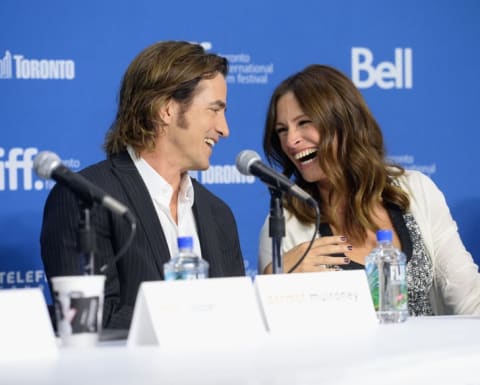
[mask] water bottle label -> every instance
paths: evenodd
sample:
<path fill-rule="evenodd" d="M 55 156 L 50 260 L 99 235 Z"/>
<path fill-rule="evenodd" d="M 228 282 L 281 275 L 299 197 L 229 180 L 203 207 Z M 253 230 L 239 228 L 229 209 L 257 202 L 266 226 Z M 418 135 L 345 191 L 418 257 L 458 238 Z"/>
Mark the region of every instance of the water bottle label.
<path fill-rule="evenodd" d="M 397 283 L 404 282 L 406 278 L 405 277 L 405 266 L 403 265 L 393 265 L 393 263 L 390 267 L 390 281 L 393 283 Z"/>
<path fill-rule="evenodd" d="M 395 298 L 395 301 L 394 306 L 396 310 L 406 310 L 408 307 L 408 301 L 406 291 L 402 287 L 398 294 Z"/>
<path fill-rule="evenodd" d="M 401 264 L 391 264 L 390 267 L 390 279 L 389 284 L 391 288 L 392 292 L 392 305 L 395 310 L 406 310 L 408 306 L 407 291 L 406 270 L 405 265 Z"/>
<path fill-rule="evenodd" d="M 379 290 L 378 269 L 376 265 L 377 264 L 372 263 L 366 265 L 366 269 L 367 279 L 371 294 L 374 307 L 376 311 L 379 309 Z"/>

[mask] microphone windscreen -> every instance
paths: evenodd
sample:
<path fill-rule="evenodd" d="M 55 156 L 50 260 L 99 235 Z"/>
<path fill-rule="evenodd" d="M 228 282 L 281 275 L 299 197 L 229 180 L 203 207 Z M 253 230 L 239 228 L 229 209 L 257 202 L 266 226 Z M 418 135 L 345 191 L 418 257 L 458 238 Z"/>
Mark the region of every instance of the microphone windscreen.
<path fill-rule="evenodd" d="M 245 175 L 251 175 L 250 168 L 252 164 L 253 163 L 261 160 L 259 154 L 252 150 L 245 150 L 240 152 L 237 156 L 236 161 L 236 166 L 237 168 L 240 172 L 241 173 Z"/>
<path fill-rule="evenodd" d="M 45 179 L 50 179 L 52 175 L 53 170 L 61 164 L 61 159 L 55 153 L 48 151 L 43 151 L 38 154 L 35 158 L 33 163 L 33 167 L 38 176 Z"/>

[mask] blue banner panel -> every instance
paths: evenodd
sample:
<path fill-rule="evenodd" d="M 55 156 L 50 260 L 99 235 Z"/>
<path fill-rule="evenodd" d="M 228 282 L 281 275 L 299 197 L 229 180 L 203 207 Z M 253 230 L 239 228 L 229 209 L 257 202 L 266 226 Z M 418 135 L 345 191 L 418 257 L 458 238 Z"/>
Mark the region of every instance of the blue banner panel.
<path fill-rule="evenodd" d="M 49 150 L 58 154 L 69 168 L 78 170 L 105 157 L 101 148 L 105 133 L 114 117 L 120 80 L 132 58 L 145 47 L 159 40 L 187 40 L 201 43 L 206 49 L 227 56 L 231 64 L 228 76 L 228 119 L 232 135 L 215 147 L 210 169 L 192 174 L 231 206 L 237 219 L 243 252 L 249 275 L 256 274 L 258 235 L 269 209 L 269 195 L 265 186 L 254 178 L 240 175 L 235 167 L 235 157 L 242 150 L 251 149 L 261 154 L 262 132 L 268 100 L 273 89 L 284 78 L 312 63 L 330 64 L 350 76 L 365 97 L 384 132 L 389 156 L 406 167 L 422 171 L 432 177 L 444 193 L 465 244 L 476 260 L 480 262 L 480 239 L 476 232 L 480 219 L 480 180 L 476 178 L 479 153 L 477 146 L 480 136 L 477 114 L 480 95 L 479 57 L 480 5 L 476 0 L 439 0 L 387 2 L 377 0 L 303 1 L 288 4 L 276 1 L 255 1 L 229 2 L 213 0 L 207 3 L 190 0 L 179 2 L 135 0 L 65 2 L 61 1 L 4 0 L 0 4 L 0 117 L 0 288 L 41 286 L 50 301 L 39 250 L 39 236 L 45 199 L 53 184 L 34 175 L 31 162 L 39 151 Z"/>

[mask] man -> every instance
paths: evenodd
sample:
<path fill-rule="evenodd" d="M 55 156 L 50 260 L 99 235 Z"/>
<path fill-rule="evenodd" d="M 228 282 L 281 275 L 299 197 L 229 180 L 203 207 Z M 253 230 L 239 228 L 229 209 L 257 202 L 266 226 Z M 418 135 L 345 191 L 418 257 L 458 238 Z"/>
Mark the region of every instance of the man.
<path fill-rule="evenodd" d="M 129 236 L 130 228 L 127 222 L 96 205 L 92 208 L 91 219 L 96 235 L 95 271 L 101 266 L 107 264 L 103 326 L 109 328 L 129 328 L 138 289 L 142 281 L 159 280 L 163 278 L 163 266 L 177 251 L 176 239 L 178 235 L 192 235 L 195 251 L 210 263 L 209 277 L 245 275 L 235 219 L 229 207 L 221 200 L 188 176 L 188 170 L 206 170 L 209 166 L 209 159 L 215 145 L 230 134 L 225 116 L 227 60 L 214 54 L 206 53 L 201 46 L 184 42 L 166 41 L 154 44 L 140 53 L 129 66 L 122 81 L 116 118 L 107 135 L 104 146 L 108 158 L 83 170 L 81 174 L 128 207 L 137 219 L 137 230 L 132 242 L 123 256 L 115 262 L 115 257 Z M 66 188 L 57 183 L 46 201 L 41 237 L 41 251 L 47 277 L 81 274 L 78 247 L 76 240 L 81 214 L 76 197 Z"/>

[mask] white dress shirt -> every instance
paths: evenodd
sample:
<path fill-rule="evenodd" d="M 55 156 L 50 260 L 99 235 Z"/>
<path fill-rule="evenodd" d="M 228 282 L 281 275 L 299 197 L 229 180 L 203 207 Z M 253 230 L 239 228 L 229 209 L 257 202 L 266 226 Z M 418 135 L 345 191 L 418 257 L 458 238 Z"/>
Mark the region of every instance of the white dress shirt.
<path fill-rule="evenodd" d="M 201 256 L 200 245 L 195 221 L 192 209 L 194 201 L 194 191 L 191 180 L 188 174 L 183 175 L 181 181 L 177 204 L 177 211 L 178 225 L 174 220 L 170 212 L 170 203 L 173 192 L 172 186 L 167 183 L 163 177 L 159 174 L 142 158 L 137 157 L 134 150 L 128 146 L 128 152 L 133 161 L 145 184 L 153 201 L 158 216 L 172 257 L 178 253 L 177 237 L 182 236 L 192 236 L 193 240 L 193 251 L 199 256 Z"/>

